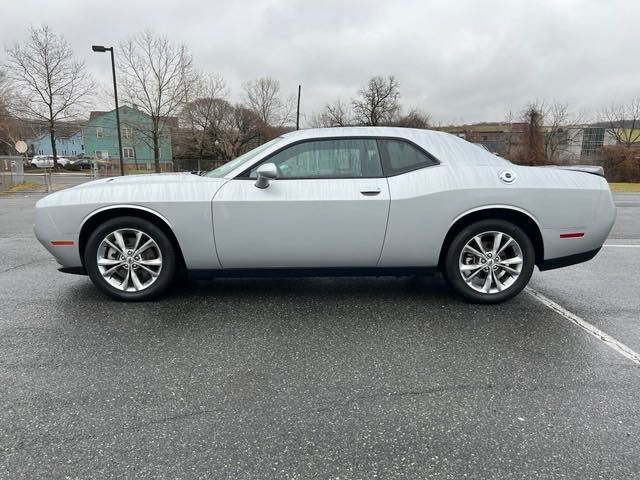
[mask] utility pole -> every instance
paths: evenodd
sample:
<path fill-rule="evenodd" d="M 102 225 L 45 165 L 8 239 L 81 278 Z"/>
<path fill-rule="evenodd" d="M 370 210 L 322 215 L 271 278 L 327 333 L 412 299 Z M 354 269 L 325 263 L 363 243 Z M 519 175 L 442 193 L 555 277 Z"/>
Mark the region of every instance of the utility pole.
<path fill-rule="evenodd" d="M 301 89 L 301 85 L 299 85 L 298 88 L 297 106 L 296 121 L 296 130 L 299 130 L 299 125 L 300 109 Z"/>

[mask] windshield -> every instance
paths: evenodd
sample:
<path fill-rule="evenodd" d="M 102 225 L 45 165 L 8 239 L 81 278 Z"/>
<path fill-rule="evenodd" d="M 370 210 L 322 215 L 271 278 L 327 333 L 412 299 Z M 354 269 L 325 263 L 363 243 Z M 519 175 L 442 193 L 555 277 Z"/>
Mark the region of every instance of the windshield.
<path fill-rule="evenodd" d="M 205 176 L 219 178 L 223 177 L 246 162 L 250 161 L 259 154 L 276 143 L 283 139 L 282 137 L 278 137 L 238 157 L 215 169 L 208 172 Z"/>

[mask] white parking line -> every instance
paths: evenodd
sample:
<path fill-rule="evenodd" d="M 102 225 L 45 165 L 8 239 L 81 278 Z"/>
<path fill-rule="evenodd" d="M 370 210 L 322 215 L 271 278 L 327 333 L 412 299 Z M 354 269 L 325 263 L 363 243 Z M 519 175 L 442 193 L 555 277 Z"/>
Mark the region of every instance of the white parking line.
<path fill-rule="evenodd" d="M 588 333 L 601 341 L 614 350 L 640 366 L 640 355 L 625 345 L 588 322 L 559 305 L 531 287 L 526 287 L 526 291 L 537 300 L 554 311 L 584 330 Z"/>
<path fill-rule="evenodd" d="M 635 245 L 617 244 L 605 244 L 602 246 L 606 247 L 623 248 L 640 248 L 640 245 Z"/>

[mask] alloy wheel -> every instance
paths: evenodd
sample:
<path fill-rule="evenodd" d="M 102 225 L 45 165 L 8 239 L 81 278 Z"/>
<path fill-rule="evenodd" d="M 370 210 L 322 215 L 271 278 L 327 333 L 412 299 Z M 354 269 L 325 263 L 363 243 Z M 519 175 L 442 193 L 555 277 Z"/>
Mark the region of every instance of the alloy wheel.
<path fill-rule="evenodd" d="M 494 294 L 499 293 L 507 289 L 516 282 L 522 271 L 524 259 L 521 247 L 514 238 L 504 232 L 496 231 L 486 231 L 472 237 L 465 245 L 460 254 L 458 265 L 459 273 L 466 284 L 475 291 L 486 294 Z"/>
<path fill-rule="evenodd" d="M 153 238 L 143 231 L 132 228 L 124 228 L 113 231 L 104 237 L 97 250 L 97 263 L 98 269 L 104 280 L 116 289 L 126 292 L 138 292 L 146 289 L 156 281 L 160 274 L 163 264 L 162 256 L 159 246 Z"/>

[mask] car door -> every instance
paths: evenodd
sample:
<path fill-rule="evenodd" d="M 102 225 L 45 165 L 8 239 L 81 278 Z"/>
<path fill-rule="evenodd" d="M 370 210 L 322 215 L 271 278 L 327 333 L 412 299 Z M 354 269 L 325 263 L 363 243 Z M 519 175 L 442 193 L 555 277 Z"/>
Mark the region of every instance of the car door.
<path fill-rule="evenodd" d="M 451 201 L 442 200 L 451 197 L 441 194 L 450 186 L 451 178 L 445 169 L 437 168 L 440 162 L 426 151 L 414 143 L 405 139 L 389 138 L 379 141 L 383 162 L 383 167 L 388 180 L 390 195 L 392 199 L 384 247 L 378 267 L 433 267 L 438 264 L 440 251 L 445 235 L 451 224 L 450 212 L 455 209 Z"/>
<path fill-rule="evenodd" d="M 387 181 L 383 174 L 376 140 L 371 138 L 342 138 L 304 141 L 286 146 L 263 161 L 276 164 L 279 177 L 270 181 L 267 188 L 262 189 L 255 186 L 257 165 L 225 184 L 213 200 L 214 233 L 218 257 L 223 268 L 287 268 L 376 267 L 383 247 L 390 200 Z"/>

